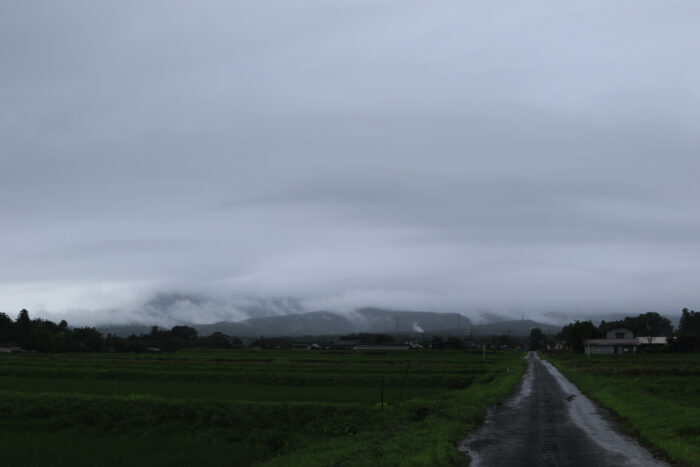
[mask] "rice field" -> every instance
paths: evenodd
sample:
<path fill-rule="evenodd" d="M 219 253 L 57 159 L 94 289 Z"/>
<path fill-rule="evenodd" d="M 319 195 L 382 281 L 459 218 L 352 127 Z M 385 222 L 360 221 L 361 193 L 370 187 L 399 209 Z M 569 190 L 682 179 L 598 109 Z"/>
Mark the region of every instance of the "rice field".
<path fill-rule="evenodd" d="M 397 465 L 460 465 L 466 461 L 454 446 L 461 436 L 483 419 L 487 405 L 505 397 L 524 371 L 523 353 L 507 352 L 482 354 L 461 351 L 271 351 L 237 350 L 190 350 L 164 354 L 0 354 L 0 443 L 4 465 L 165 465 Z"/>

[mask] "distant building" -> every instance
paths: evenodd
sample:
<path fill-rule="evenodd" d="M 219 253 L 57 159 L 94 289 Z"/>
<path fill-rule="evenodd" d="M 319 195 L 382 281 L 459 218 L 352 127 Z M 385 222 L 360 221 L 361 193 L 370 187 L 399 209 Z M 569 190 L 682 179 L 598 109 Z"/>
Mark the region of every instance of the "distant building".
<path fill-rule="evenodd" d="M 331 348 L 337 350 L 352 350 L 355 346 L 360 345 L 365 343 L 364 340 L 353 337 L 341 337 L 332 344 Z"/>
<path fill-rule="evenodd" d="M 607 331 L 605 339 L 587 339 L 583 341 L 584 345 L 584 352 L 587 354 L 612 354 L 635 353 L 640 344 L 639 340 L 634 337 L 633 331 L 625 328 L 617 328 Z"/>
<path fill-rule="evenodd" d="M 292 345 L 292 349 L 295 350 L 318 350 L 322 348 L 319 344 L 315 343 L 310 344 L 306 343 L 293 343 Z"/>
<path fill-rule="evenodd" d="M 411 348 L 410 344 L 358 344 L 353 347 L 354 350 L 408 350 Z"/>
<path fill-rule="evenodd" d="M 0 347 L 0 353 L 26 353 L 33 352 L 35 351 L 26 350 L 19 346 L 14 346 L 10 347 Z"/>
<path fill-rule="evenodd" d="M 668 344 L 668 339 L 664 336 L 638 336 L 637 339 L 641 345 L 664 345 Z"/>

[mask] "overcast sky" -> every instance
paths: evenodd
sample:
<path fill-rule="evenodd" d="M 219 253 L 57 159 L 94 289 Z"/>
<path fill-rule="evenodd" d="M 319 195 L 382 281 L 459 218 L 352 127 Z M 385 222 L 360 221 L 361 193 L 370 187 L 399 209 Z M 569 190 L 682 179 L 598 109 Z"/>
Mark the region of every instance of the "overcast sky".
<path fill-rule="evenodd" d="M 178 319 L 200 321 L 245 318 L 237 303 L 252 298 L 296 298 L 304 309 L 346 311 L 366 305 L 414 310 L 457 311 L 473 317 L 486 310 L 507 316 L 554 317 L 564 314 L 655 311 L 677 314 L 682 307 L 700 308 L 700 3 L 695 0 L 451 1 L 63 1 L 0 1 L 0 310 L 14 316 L 24 306 L 32 315 L 91 323 L 139 318 L 141 305 L 160 293 L 194 294 L 214 300 L 205 306 L 180 307 Z"/>

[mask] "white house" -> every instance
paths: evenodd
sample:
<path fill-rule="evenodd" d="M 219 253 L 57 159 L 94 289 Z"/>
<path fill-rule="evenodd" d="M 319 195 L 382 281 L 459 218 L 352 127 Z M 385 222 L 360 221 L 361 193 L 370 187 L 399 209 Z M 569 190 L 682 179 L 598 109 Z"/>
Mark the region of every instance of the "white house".
<path fill-rule="evenodd" d="M 634 337 L 633 331 L 625 328 L 616 328 L 606 332 L 606 339 L 588 339 L 584 340 L 584 350 L 586 354 L 612 354 L 635 353 L 640 344 L 639 340 Z"/>

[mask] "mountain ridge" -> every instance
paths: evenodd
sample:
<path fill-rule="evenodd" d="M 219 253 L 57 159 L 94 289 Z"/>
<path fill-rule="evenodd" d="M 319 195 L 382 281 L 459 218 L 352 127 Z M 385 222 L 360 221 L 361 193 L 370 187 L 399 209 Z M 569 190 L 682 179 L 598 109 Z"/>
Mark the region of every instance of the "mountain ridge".
<path fill-rule="evenodd" d="M 560 332 L 561 327 L 529 320 L 515 320 L 475 325 L 468 317 L 457 313 L 446 313 L 418 311 L 387 310 L 367 307 L 358 309 L 346 314 L 341 314 L 328 311 L 317 311 L 251 318 L 235 322 L 223 321 L 207 324 L 181 323 L 196 329 L 200 335 L 208 335 L 218 331 L 227 335 L 245 337 L 270 336 L 289 336 L 338 335 L 367 332 L 372 333 L 399 334 L 429 334 L 472 335 L 476 336 L 510 334 L 516 336 L 528 336 L 532 327 L 539 327 L 546 333 Z M 104 334 L 112 334 L 125 337 L 132 334 L 148 333 L 153 326 L 128 324 L 118 325 L 97 326 L 98 330 Z"/>

